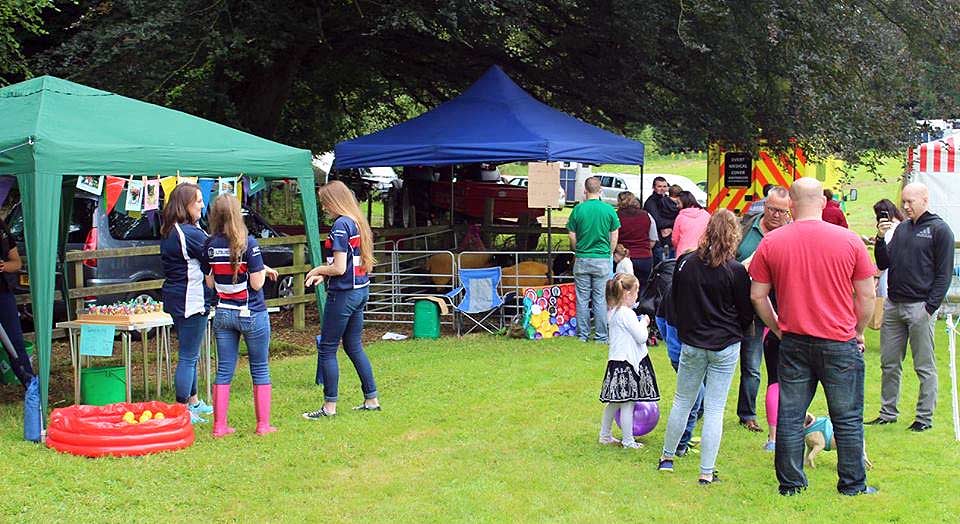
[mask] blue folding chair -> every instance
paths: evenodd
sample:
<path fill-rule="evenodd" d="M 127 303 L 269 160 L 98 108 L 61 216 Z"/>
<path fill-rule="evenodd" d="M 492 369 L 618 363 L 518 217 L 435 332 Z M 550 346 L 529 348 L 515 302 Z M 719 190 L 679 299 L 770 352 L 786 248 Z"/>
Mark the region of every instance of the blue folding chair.
<path fill-rule="evenodd" d="M 503 309 L 506 304 L 513 300 L 516 294 L 512 292 L 507 293 L 505 297 L 501 297 L 498 290 L 502 276 L 500 267 L 474 269 L 459 269 L 458 274 L 460 283 L 459 287 L 444 295 L 450 302 L 454 310 L 454 321 L 458 336 L 469 333 L 479 327 L 490 333 L 495 333 L 504 328 L 504 314 Z M 455 299 L 462 291 L 464 294 L 462 300 L 456 304 Z M 469 328 L 464 331 L 464 325 L 465 321 L 469 321 Z M 495 314 L 498 321 L 497 325 L 492 323 Z"/>

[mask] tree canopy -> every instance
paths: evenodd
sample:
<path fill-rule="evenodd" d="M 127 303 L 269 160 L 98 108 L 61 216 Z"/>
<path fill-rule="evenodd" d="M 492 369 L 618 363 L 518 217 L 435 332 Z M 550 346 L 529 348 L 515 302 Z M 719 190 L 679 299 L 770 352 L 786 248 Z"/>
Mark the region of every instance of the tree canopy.
<path fill-rule="evenodd" d="M 16 77 L 29 73 L 20 49 L 20 36 L 28 34 L 38 35 L 43 33 L 40 12 L 52 4 L 52 0 L 5 0 L 0 2 L 0 86 L 4 85 L 8 76 Z"/>
<path fill-rule="evenodd" d="M 676 148 L 703 148 L 708 139 L 749 146 L 761 139 L 780 144 L 795 138 L 813 155 L 837 154 L 854 161 L 870 154 L 899 153 L 915 140 L 915 118 L 957 116 L 960 30 L 956 0 L 933 3 L 892 0 L 851 1 L 777 0 L 762 2 L 721 0 L 641 2 L 614 0 L 536 2 L 527 0 L 308 0 L 169 0 L 83 0 L 41 13 L 49 34 L 28 37 L 22 42 L 33 74 L 47 73 L 182 110 L 267 137 L 318 151 L 330 149 L 334 143 L 402 121 L 457 94 L 492 64 L 499 64 L 521 85 L 546 102 L 594 124 L 629 133 L 652 125 L 659 141 Z M 0 9 L 0 36 L 5 23 Z"/>

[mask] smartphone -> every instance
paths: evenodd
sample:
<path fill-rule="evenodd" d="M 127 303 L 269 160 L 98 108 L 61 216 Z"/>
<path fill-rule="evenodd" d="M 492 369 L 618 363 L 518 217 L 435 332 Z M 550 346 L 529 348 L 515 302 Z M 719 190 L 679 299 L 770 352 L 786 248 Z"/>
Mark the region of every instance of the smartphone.
<path fill-rule="evenodd" d="M 878 212 L 879 221 L 880 220 L 889 220 L 889 215 L 888 211 L 884 210 L 882 210 Z"/>

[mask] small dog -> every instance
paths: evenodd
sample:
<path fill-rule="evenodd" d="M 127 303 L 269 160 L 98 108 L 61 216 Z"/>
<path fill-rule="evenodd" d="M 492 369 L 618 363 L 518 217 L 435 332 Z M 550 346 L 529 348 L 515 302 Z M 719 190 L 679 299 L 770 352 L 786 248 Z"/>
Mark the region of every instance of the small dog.
<path fill-rule="evenodd" d="M 830 451 L 836 449 L 836 441 L 833 434 L 833 427 L 832 423 L 828 417 L 816 417 L 808 411 L 805 416 L 804 427 L 804 439 L 806 446 L 806 450 L 804 462 L 807 467 L 815 468 L 814 459 L 821 451 Z M 867 469 L 872 469 L 873 465 L 871 461 L 867 458 L 865 440 L 864 438 L 863 456 L 864 464 Z"/>

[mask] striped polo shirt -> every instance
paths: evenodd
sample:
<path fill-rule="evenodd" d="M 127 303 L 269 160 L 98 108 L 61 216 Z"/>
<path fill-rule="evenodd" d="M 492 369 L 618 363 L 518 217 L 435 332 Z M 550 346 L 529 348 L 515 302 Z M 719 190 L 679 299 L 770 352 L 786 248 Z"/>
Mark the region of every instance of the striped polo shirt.
<path fill-rule="evenodd" d="M 346 269 L 343 275 L 327 277 L 327 290 L 349 290 L 367 287 L 369 283 L 369 277 L 361 259 L 360 238 L 360 233 L 357 225 L 354 220 L 346 216 L 339 216 L 334 222 L 324 246 L 329 255 L 326 263 L 333 264 L 333 252 L 343 252 L 347 253 L 346 262 Z"/>
<path fill-rule="evenodd" d="M 235 283 L 230 258 L 229 240 L 224 236 L 219 234 L 211 237 L 207 243 L 206 254 L 204 261 L 204 271 L 208 274 L 212 274 L 215 282 L 215 289 L 219 298 L 219 307 L 231 309 L 241 309 L 246 306 L 252 312 L 266 311 L 266 307 L 262 289 L 254 290 L 249 287 L 249 274 L 261 271 L 265 268 L 262 258 L 261 249 L 254 237 L 247 235 L 247 249 L 242 255 L 238 266 L 237 277 Z"/>

